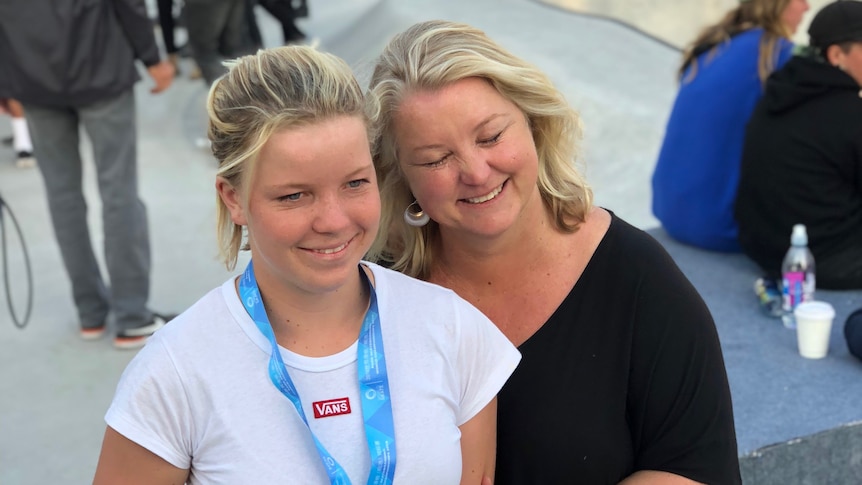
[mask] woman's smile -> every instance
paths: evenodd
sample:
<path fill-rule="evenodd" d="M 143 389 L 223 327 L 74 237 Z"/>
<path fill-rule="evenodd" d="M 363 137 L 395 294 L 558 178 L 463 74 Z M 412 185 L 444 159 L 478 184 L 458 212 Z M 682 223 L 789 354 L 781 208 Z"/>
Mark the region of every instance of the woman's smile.
<path fill-rule="evenodd" d="M 502 191 L 505 183 L 497 187 L 493 190 L 487 194 L 476 197 L 471 198 L 461 199 L 461 201 L 466 202 L 472 204 L 478 204 L 486 202 L 491 200 L 497 197 Z"/>

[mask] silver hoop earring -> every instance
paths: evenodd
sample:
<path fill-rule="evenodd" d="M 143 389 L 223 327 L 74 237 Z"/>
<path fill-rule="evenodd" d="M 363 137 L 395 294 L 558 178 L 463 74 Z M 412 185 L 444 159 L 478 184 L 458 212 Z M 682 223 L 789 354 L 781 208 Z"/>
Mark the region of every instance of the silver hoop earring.
<path fill-rule="evenodd" d="M 431 218 L 419 207 L 418 202 L 414 201 L 404 210 L 404 219 L 407 224 L 414 227 L 421 227 L 427 225 Z M 416 206 L 417 211 L 411 211 L 411 207 Z"/>

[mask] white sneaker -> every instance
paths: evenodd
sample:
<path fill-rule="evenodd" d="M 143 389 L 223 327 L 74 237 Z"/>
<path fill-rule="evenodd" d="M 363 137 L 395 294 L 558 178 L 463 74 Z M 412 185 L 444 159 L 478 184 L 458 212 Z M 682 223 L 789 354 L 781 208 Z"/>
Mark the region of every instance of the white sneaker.
<path fill-rule="evenodd" d="M 32 168 L 36 166 L 36 160 L 30 152 L 22 151 L 17 153 L 16 167 L 21 169 Z"/>

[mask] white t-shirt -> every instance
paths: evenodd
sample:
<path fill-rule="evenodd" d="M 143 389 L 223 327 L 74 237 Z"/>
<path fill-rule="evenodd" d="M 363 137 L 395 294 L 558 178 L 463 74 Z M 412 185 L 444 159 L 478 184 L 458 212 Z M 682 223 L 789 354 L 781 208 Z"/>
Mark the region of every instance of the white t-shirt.
<path fill-rule="evenodd" d="M 154 335 L 124 371 L 105 421 L 110 427 L 179 468 L 190 468 L 190 484 L 261 484 L 265 483 L 330 484 L 310 434 L 290 401 L 271 382 L 268 371 L 271 343 L 262 335 L 239 301 L 232 278 L 212 291 Z M 395 483 L 458 484 L 461 475 L 460 432 L 458 427 L 473 418 L 496 395 L 521 358 L 517 350 L 486 317 L 452 291 L 364 262 L 373 271 L 389 380 L 397 453 Z M 320 358 L 304 357 L 280 347 L 281 354 L 300 396 L 309 425 L 330 454 L 340 463 L 354 484 L 365 484 L 370 471 L 370 457 L 365 436 L 357 376 L 357 343 L 337 354 Z M 347 398 L 352 412 L 315 418 L 315 403 L 337 400 L 333 409 L 344 409 L 342 398 Z"/>

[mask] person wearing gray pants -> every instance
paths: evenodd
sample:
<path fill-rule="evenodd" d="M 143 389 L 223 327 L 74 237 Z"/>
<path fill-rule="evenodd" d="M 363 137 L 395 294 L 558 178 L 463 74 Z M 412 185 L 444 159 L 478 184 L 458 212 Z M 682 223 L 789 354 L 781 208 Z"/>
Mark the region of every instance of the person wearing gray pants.
<path fill-rule="evenodd" d="M 201 72 L 203 78 L 208 88 L 217 79 L 227 71 L 222 62 L 226 59 L 252 53 L 254 49 L 249 37 L 246 13 L 246 0 L 186 0 L 182 9 L 193 57 Z"/>
<path fill-rule="evenodd" d="M 35 136 L 42 139 L 35 141 L 35 151 L 40 154 L 40 162 L 54 230 L 66 269 L 71 280 L 74 300 L 78 310 L 84 336 L 101 331 L 109 311 L 113 310 L 117 328 L 125 330 L 153 321 L 154 315 L 146 306 L 149 294 L 150 250 L 145 206 L 138 196 L 134 95 L 129 90 L 114 98 L 76 109 L 57 109 L 28 104 L 24 107 Z M 96 260 L 87 225 L 87 208 L 82 189 L 82 163 L 79 152 L 79 123 L 83 126 L 92 143 L 99 190 L 102 202 L 105 259 L 111 288 L 108 292 Z"/>
<path fill-rule="evenodd" d="M 5 71 L 0 81 L 0 101 L 11 96 L 21 101 L 25 111 L 45 185 L 54 230 L 71 283 L 82 337 L 89 340 L 104 335 L 108 313 L 113 313 L 117 331 L 113 344 L 119 348 L 138 348 L 171 317 L 149 311 L 150 251 L 145 207 L 138 196 L 134 84 L 140 79 L 134 61 L 141 60 L 154 83 L 153 94 L 169 87 L 175 71 L 169 61 L 161 59 L 144 0 L 66 0 L 59 2 L 8 0 L 0 3 L 0 63 Z M 92 144 L 103 211 L 105 254 L 110 290 L 101 276 L 87 226 L 87 208 L 83 192 L 79 132 L 82 125 Z"/>

